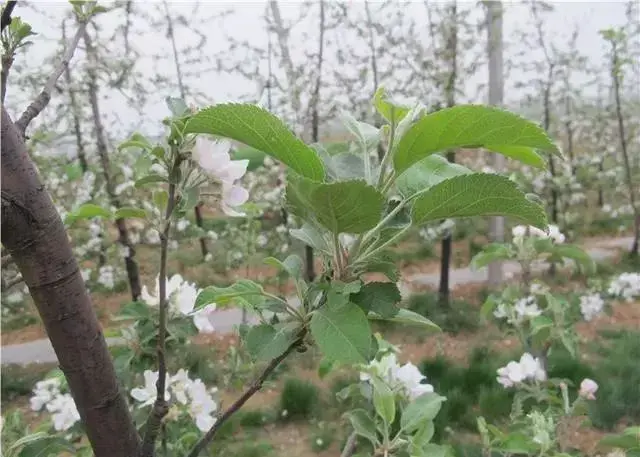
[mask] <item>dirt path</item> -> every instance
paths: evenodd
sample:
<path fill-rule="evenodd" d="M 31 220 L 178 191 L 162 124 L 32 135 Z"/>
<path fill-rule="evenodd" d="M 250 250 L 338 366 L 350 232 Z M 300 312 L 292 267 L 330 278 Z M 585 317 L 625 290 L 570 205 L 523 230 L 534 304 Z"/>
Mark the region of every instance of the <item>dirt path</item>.
<path fill-rule="evenodd" d="M 49 340 L 45 338 L 20 344 L 1 346 L 1 365 L 17 364 L 24 365 L 32 363 L 56 363 L 57 359 Z M 625 238 L 607 239 L 590 242 L 587 250 L 594 260 L 599 261 L 605 260 L 615 255 L 617 249 L 628 248 L 633 240 L 630 236 Z M 487 273 L 486 268 L 477 271 L 469 268 L 453 269 L 450 276 L 450 286 L 454 288 L 465 284 L 480 283 L 487 280 Z M 223 333 L 230 333 L 241 321 L 241 311 L 237 309 L 223 310 L 216 313 L 214 324 L 217 331 Z M 404 278 L 407 288 L 407 292 L 426 286 L 433 286 L 438 284 L 439 278 L 439 273 L 417 273 L 409 275 Z M 512 262 L 505 264 L 505 273 L 517 274 L 519 270 L 519 265 Z M 118 338 L 108 338 L 108 344 L 113 345 L 122 344 L 122 340 Z"/>

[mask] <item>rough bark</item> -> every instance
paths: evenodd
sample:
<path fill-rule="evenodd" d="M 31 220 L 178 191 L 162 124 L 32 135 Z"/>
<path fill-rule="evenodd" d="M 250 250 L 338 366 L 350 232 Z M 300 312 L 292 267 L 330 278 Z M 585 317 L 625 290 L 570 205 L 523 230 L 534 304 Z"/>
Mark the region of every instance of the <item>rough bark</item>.
<path fill-rule="evenodd" d="M 88 56 L 90 60 L 90 64 L 88 68 L 89 96 L 95 130 L 96 146 L 102 167 L 106 190 L 111 203 L 116 209 L 121 207 L 119 200 L 115 194 L 114 185 L 110 171 L 111 166 L 109 158 L 107 145 L 99 107 L 97 77 L 95 69 L 97 63 L 94 47 L 88 33 L 84 30 L 83 37 Z M 137 263 L 135 260 L 135 250 L 129 238 L 125 219 L 119 218 L 114 222 L 118 231 L 118 242 L 127 249 L 125 259 L 125 264 L 132 298 L 135 302 L 140 296 L 141 290 L 139 271 Z"/>
<path fill-rule="evenodd" d="M 11 255 L 24 278 L 55 351 L 86 430 L 87 435 L 96 457 L 131 457 L 137 455 L 140 441 L 123 395 L 119 388 L 114 369 L 107 346 L 75 259 L 62 221 L 28 154 L 22 136 L 3 107 L 1 132 L 2 224 L 1 241 Z"/>
<path fill-rule="evenodd" d="M 499 106 L 503 105 L 504 92 L 503 39 L 502 35 L 503 29 L 503 6 L 501 1 L 489 1 L 487 4 L 489 73 L 489 104 Z M 492 242 L 500 243 L 504 242 L 505 234 L 505 217 L 496 216 L 489 219 L 489 237 Z M 495 287 L 501 284 L 503 280 L 503 263 L 499 261 L 488 264 L 488 282 L 490 287 Z M 494 169 L 499 172 L 504 168 L 504 157 L 499 154 L 491 154 Z"/>

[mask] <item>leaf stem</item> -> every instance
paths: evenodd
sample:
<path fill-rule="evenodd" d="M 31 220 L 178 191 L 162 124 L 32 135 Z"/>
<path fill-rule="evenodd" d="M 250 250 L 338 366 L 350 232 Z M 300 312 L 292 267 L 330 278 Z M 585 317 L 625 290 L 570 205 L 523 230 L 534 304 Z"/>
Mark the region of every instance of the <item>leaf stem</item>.
<path fill-rule="evenodd" d="M 359 238 L 352 248 L 353 252 L 350 256 L 351 259 L 356 260 L 358 256 L 363 245 L 366 243 L 389 222 L 403 209 L 406 202 L 403 200 L 386 216 L 372 229 Z"/>
<path fill-rule="evenodd" d="M 378 189 L 381 189 L 385 180 L 385 174 L 386 168 L 390 159 L 391 159 L 395 137 L 396 124 L 395 119 L 395 111 L 393 108 L 391 111 L 391 119 L 390 123 L 391 129 L 389 141 L 386 153 L 384 157 L 380 166 L 379 174 L 378 179 Z"/>
<path fill-rule="evenodd" d="M 264 370 L 252 383 L 242 395 L 228 408 L 222 414 L 213 425 L 188 454 L 187 457 L 197 457 L 206 447 L 212 441 L 216 434 L 228 419 L 234 414 L 260 389 L 267 378 L 277 367 L 277 366 L 289 356 L 293 350 L 297 348 L 302 342 L 307 331 L 303 329 L 301 333 L 295 341 L 279 356 L 273 359 Z"/>
<path fill-rule="evenodd" d="M 373 256 L 385 248 L 392 244 L 400 238 L 405 235 L 407 231 L 411 228 L 410 223 L 384 243 L 364 253 L 358 260 L 361 261 L 365 260 Z"/>

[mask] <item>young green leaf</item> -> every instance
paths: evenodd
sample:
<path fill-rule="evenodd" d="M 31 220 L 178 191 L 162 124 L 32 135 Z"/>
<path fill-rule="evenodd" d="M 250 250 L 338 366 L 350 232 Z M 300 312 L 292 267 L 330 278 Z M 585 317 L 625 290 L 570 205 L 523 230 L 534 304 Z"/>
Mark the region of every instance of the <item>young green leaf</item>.
<path fill-rule="evenodd" d="M 355 274 L 374 273 L 383 273 L 391 282 L 397 282 L 400 276 L 398 268 L 394 262 L 379 257 L 367 262 L 363 266 L 356 265 L 354 269 L 357 273 Z"/>
<path fill-rule="evenodd" d="M 293 173 L 288 173 L 285 195 L 287 209 L 293 214 L 303 219 L 307 220 L 313 217 L 311 196 L 315 189 L 321 184 Z"/>
<path fill-rule="evenodd" d="M 243 147 L 235 148 L 230 153 L 232 160 L 249 160 L 249 163 L 247 167 L 247 171 L 253 171 L 263 166 L 264 165 L 264 161 L 267 156 L 264 152 L 254 148 L 246 146 Z"/>
<path fill-rule="evenodd" d="M 290 229 L 289 232 L 291 236 L 314 248 L 315 250 L 326 253 L 330 252 L 329 246 L 321 231 L 309 223 L 305 222 L 300 229 Z"/>
<path fill-rule="evenodd" d="M 312 192 L 310 200 L 313 212 L 318 221 L 333 233 L 362 233 L 376 226 L 380 219 L 384 204 L 384 197 L 378 190 L 361 180 L 354 180 L 322 184 L 318 185 Z"/>
<path fill-rule="evenodd" d="M 291 325 L 295 323 L 285 323 L 275 325 L 261 324 L 250 328 L 244 338 L 245 345 L 249 353 L 255 360 L 262 361 L 269 361 L 283 354 L 290 345 L 295 341 L 298 330 L 297 325 Z"/>
<path fill-rule="evenodd" d="M 201 110 L 190 118 L 185 127 L 185 133 L 203 133 L 227 137 L 264 152 L 282 162 L 301 175 L 316 181 L 322 181 L 325 176 L 324 166 L 315 151 L 296 137 L 282 121 L 268 111 L 256 105 L 248 104 L 227 103 L 217 105 Z"/>
<path fill-rule="evenodd" d="M 152 197 L 154 203 L 155 203 L 156 207 L 162 211 L 164 211 L 167 206 L 168 202 L 168 193 L 164 190 L 158 190 L 153 192 Z"/>
<path fill-rule="evenodd" d="M 458 148 L 485 148 L 511 157 L 529 164 L 540 164 L 535 149 L 542 150 L 562 157 L 557 147 L 550 139 L 542 128 L 520 116 L 494 107 L 475 105 L 462 105 L 444 109 L 425 116 L 413 125 L 399 141 L 393 158 L 395 171 L 400 174 L 416 162 L 429 155 L 441 151 Z"/>
<path fill-rule="evenodd" d="M 440 410 L 443 402 L 446 401 L 446 397 L 441 396 L 435 393 L 425 393 L 411 402 L 402 413 L 401 422 L 401 426 L 403 430 L 410 433 L 419 428 L 424 421 L 433 421 Z"/>
<path fill-rule="evenodd" d="M 495 261 L 506 260 L 510 259 L 515 254 L 509 245 L 498 243 L 493 243 L 484 248 L 484 250 L 475 255 L 472 259 L 470 265 L 474 269 L 479 269 Z"/>
<path fill-rule="evenodd" d="M 548 260 L 561 261 L 564 259 L 569 259 L 574 261 L 578 267 L 582 269 L 587 274 L 593 274 L 596 269 L 596 264 L 592 257 L 586 252 L 577 246 L 573 245 L 561 245 L 553 245 L 546 251 L 551 254 L 551 258 Z"/>
<path fill-rule="evenodd" d="M 356 434 L 365 438 L 371 442 L 374 445 L 378 443 L 377 431 L 376 424 L 366 411 L 362 409 L 356 409 L 347 413 L 346 414 Z"/>
<path fill-rule="evenodd" d="M 130 207 L 123 207 L 118 209 L 117 209 L 114 215 L 115 219 L 126 218 L 133 218 L 146 219 L 147 215 L 146 210 L 142 209 Z"/>
<path fill-rule="evenodd" d="M 384 117 L 388 122 L 392 122 L 397 125 L 409 112 L 410 108 L 391 101 L 386 91 L 383 87 L 380 87 L 375 91 L 373 103 L 378 113 Z"/>
<path fill-rule="evenodd" d="M 89 219 L 97 217 L 102 218 L 109 218 L 113 215 L 109 210 L 94 204 L 88 203 L 81 206 L 74 211 L 68 214 L 65 219 L 65 224 L 70 224 L 80 219 Z"/>
<path fill-rule="evenodd" d="M 134 184 L 136 188 L 140 188 L 147 185 L 154 183 L 162 182 L 166 183 L 168 179 L 164 176 L 157 174 L 151 174 L 138 179 Z"/>
<path fill-rule="evenodd" d="M 388 282 L 372 282 L 364 285 L 358 293 L 351 295 L 351 301 L 359 306 L 366 312 L 372 311 L 385 318 L 391 318 L 398 314 L 399 310 L 396 305 L 401 301 L 401 295 L 396 284 Z"/>
<path fill-rule="evenodd" d="M 256 306 L 264 301 L 263 296 L 264 292 L 261 286 L 253 281 L 242 279 L 228 287 L 221 287 L 211 286 L 207 287 L 200 292 L 196 299 L 195 305 L 195 309 L 199 309 L 209 304 L 214 303 L 221 305 L 225 305 L 234 302 L 244 305 Z"/>
<path fill-rule="evenodd" d="M 395 419 L 396 413 L 395 397 L 393 392 L 387 384 L 376 376 L 374 376 L 370 379 L 373 385 L 373 401 L 376 412 L 385 422 L 387 425 L 391 425 Z"/>
<path fill-rule="evenodd" d="M 146 137 L 139 133 L 134 133 L 131 138 L 123 142 L 118 146 L 118 150 L 120 151 L 124 149 L 132 148 L 136 148 L 141 149 L 145 151 L 151 150 L 153 146 Z"/>
<path fill-rule="evenodd" d="M 333 369 L 334 363 L 331 361 L 323 358 L 320 362 L 318 368 L 318 375 L 320 379 L 324 379 L 331 371 Z"/>
<path fill-rule="evenodd" d="M 371 337 L 371 329 L 364 313 L 360 308 L 353 304 L 345 306 L 333 307 L 327 304 L 313 313 L 310 325 L 311 332 L 323 355 L 329 360 L 345 364 L 356 363 L 366 363 L 370 357 Z"/>
<path fill-rule="evenodd" d="M 492 174 L 475 173 L 463 175 L 448 179 L 432 187 L 418 196 L 415 201 L 412 210 L 412 219 L 414 224 L 421 224 L 429 221 L 442 219 L 478 216 L 510 216 L 518 219 L 528 224 L 546 230 L 547 223 L 545 210 L 539 205 L 528 200 L 523 192 L 519 190 L 514 182 L 503 176 Z"/>
<path fill-rule="evenodd" d="M 399 193 L 405 198 L 410 198 L 416 194 L 425 190 L 449 178 L 457 176 L 471 173 L 471 170 L 459 164 L 451 163 L 445 158 L 440 155 L 434 154 L 419 161 L 414 164 L 397 177 L 396 184 Z"/>
<path fill-rule="evenodd" d="M 301 277 L 303 266 L 303 262 L 299 255 L 292 254 L 283 261 L 281 261 L 273 257 L 269 257 L 264 260 L 265 263 L 286 272 L 289 276 L 293 278 L 297 278 Z"/>
<path fill-rule="evenodd" d="M 374 320 L 386 320 L 392 322 L 403 324 L 414 325 L 418 326 L 430 332 L 440 332 L 441 330 L 436 324 L 419 314 L 404 308 L 400 308 L 397 314 L 391 318 L 385 318 L 375 313 L 370 312 L 367 318 Z"/>
<path fill-rule="evenodd" d="M 165 101 L 173 117 L 181 117 L 189 113 L 190 109 L 183 99 L 175 97 L 166 97 Z"/>

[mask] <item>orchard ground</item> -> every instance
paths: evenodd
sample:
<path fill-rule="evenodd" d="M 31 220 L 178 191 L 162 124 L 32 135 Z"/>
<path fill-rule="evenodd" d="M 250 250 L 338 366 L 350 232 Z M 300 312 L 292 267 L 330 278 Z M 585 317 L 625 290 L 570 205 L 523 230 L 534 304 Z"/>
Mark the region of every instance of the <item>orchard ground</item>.
<path fill-rule="evenodd" d="M 485 284 L 486 272 L 467 268 L 474 246 L 466 239 L 454 243 L 454 268 L 451 272 L 452 308 L 447 312 L 437 311 L 435 296 L 439 274 L 438 251 L 425 252 L 418 240 L 410 240 L 400 245 L 393 253 L 402 270 L 402 281 L 407 285 L 405 305 L 430 317 L 444 329 L 443 334 L 431 335 L 387 325 L 383 329 L 388 340 L 402 348 L 401 358 L 423 368 L 429 382 L 435 384 L 439 392 L 448 397 L 451 407 L 444 410 L 443 419 L 450 424 L 455 442 L 472 445 L 478 441 L 469 418 L 472 412 L 507 419 L 511 400 L 500 391 L 495 379 L 495 370 L 502 361 L 515 357 L 519 351 L 517 339 L 505 335 L 491 324 L 479 321 L 479 308 L 487 292 Z M 358 374 L 347 370 L 338 370 L 323 379 L 318 376 L 319 355 L 310 350 L 303 354 L 297 354 L 282 367 L 261 392 L 255 395 L 226 429 L 219 444 L 221 454 L 242 456 L 263 455 L 333 456 L 338 454 L 346 436 L 339 423 L 346 406 L 336 400 L 336 393 Z M 212 335 L 200 335 L 193 340 L 187 363 L 203 380 L 220 388 L 219 406 L 228 406 L 240 393 L 255 371 L 238 342 L 234 329 L 242 317 L 239 310 L 219 310 L 214 321 L 219 332 Z M 4 412 L 19 407 L 30 421 L 39 422 L 40 415 L 29 410 L 28 399 L 33 384 L 55 365 L 56 360 L 34 310 L 30 309 L 32 323 L 3 332 L 2 405 Z M 640 302 L 615 302 L 611 314 L 577 325 L 581 341 L 580 361 L 550 360 L 552 370 L 579 378 L 587 371 L 597 372 L 603 361 L 602 351 L 624 341 L 636 341 L 635 350 L 640 351 Z M 197 240 L 187 240 L 172 255 L 169 272 L 177 272 L 199 284 L 228 283 L 239 276 L 263 281 L 275 275 L 273 268 L 255 264 L 224 272 L 216 271 L 214 264 L 200 261 Z M 599 427 L 585 426 L 576 420 L 561 439 L 586 455 L 596 455 L 596 443 L 609 431 L 624 428 L 625 423 L 639 419 L 615 414 L 599 403 L 592 414 Z M 623 256 L 632 240 L 628 237 L 590 237 L 579 241 L 599 264 L 599 273 L 605 278 L 619 271 L 629 271 Z M 112 293 L 92 292 L 94 306 L 107 335 L 119 324 L 110 320 L 129 299 L 128 290 Z M 585 286 L 584 278 L 561 269 L 549 282 L 555 290 L 580 292 Z M 143 284 L 152 285 L 155 276 L 156 250 L 152 246 L 138 249 Z M 290 284 L 273 285 L 266 281 L 265 288 L 290 295 Z M 465 394 L 462 387 L 469 384 L 481 385 L 474 394 Z M 640 395 L 632 403 L 628 411 L 640 413 Z M 518 268 L 508 263 L 505 267 L 507 276 L 518 275 Z M 612 382 L 631 382 L 635 379 L 616 379 Z M 629 376 L 621 372 L 610 376 Z M 13 361 L 25 366 L 9 365 Z"/>

